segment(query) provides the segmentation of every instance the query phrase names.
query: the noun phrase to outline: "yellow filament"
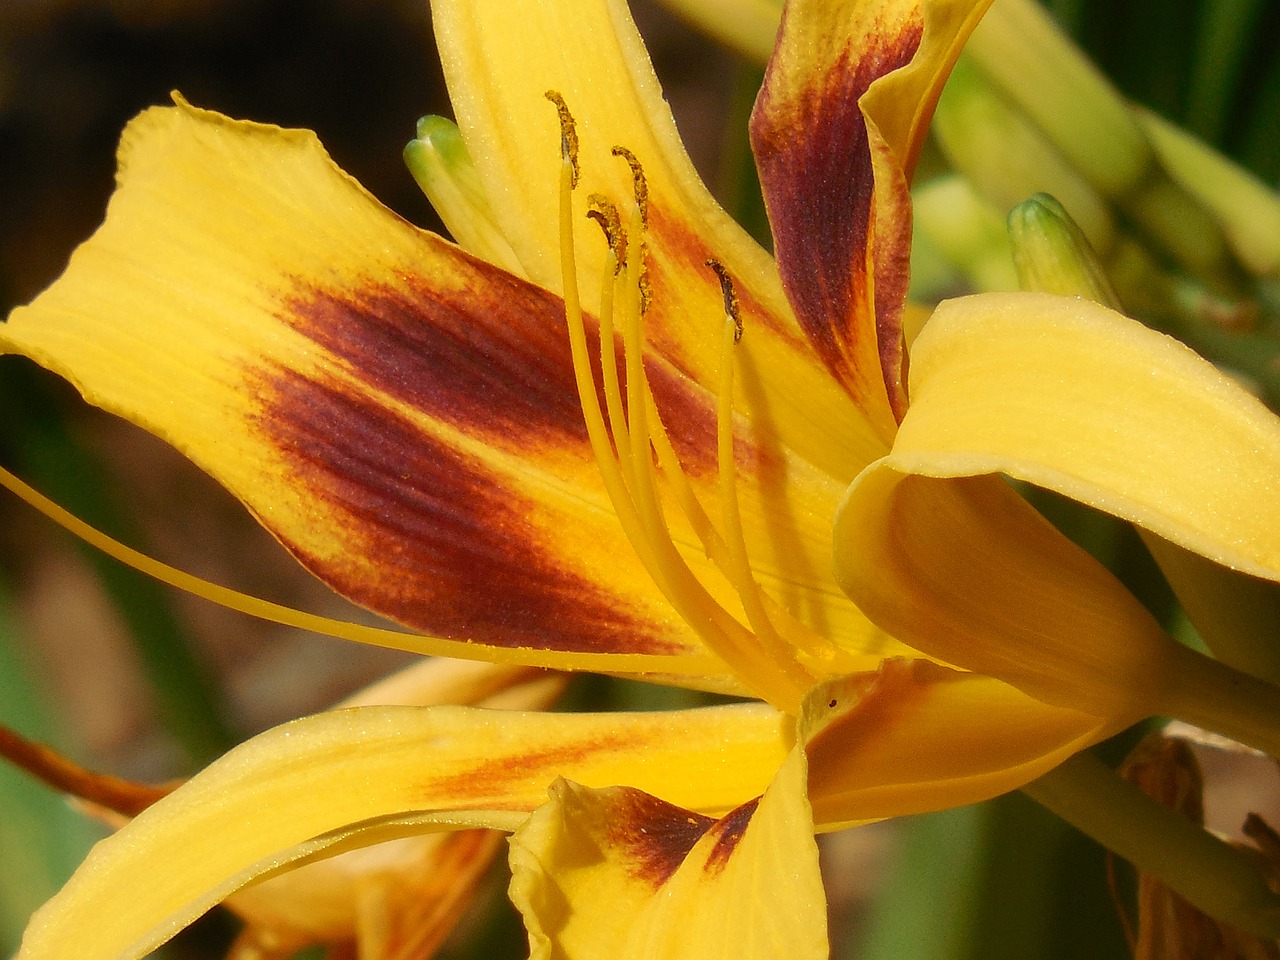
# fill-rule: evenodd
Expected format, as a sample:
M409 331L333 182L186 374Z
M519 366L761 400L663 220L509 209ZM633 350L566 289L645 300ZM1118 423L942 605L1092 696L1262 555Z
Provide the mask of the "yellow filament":
M734 349L743 334L736 293L728 273L720 263L710 259L706 264L713 269L721 283L725 314L721 350L720 377L717 402L717 439L720 506L730 564L729 577L738 593L749 622L761 644L785 673L809 683L813 680L798 663L792 646L780 637L764 606L762 593L754 577L748 558L737 493L736 464L734 453L733 416Z
M546 97L558 106L562 126L559 207L563 293L575 380L590 444L604 485L626 536L657 586L679 614L733 673L757 695L783 710L794 713L807 684L794 682L761 650L748 630L722 608L691 572L670 538L653 485L653 467L646 423L646 390L639 325L644 307L643 259L643 213L637 207L632 216L631 255L627 257L626 289L611 301L611 313L622 299L625 363L628 379L628 442L618 446L618 457L630 458L626 473L635 480L630 488L609 439L590 363L577 278L572 203L576 166L570 144L576 141L565 129L573 120L562 98L550 90ZM621 411L609 413L611 422L622 422ZM611 399L606 392L606 402L616 408L620 395ZM642 182L638 162L632 168L638 183ZM601 345L602 360L610 351Z
M727 545L698 500L667 435L651 394L647 396L653 430L651 438L663 475L671 489L678 505L700 541L706 554L726 578L733 584L732 563ZM757 592L763 609L787 643L802 653L802 662L811 662L820 674L832 673L835 661L842 653L828 639L797 618L757 586Z
M725 628L743 628L718 606L685 566L669 537L651 537L628 488L609 441L590 364L576 271L576 255L573 231L572 198L574 167L568 147L571 138L562 133L562 158L560 182L561 259L566 315L575 380L591 447L606 490L625 533L639 557L661 591L707 645L749 685L763 693L770 686L748 672L736 670L732 653L736 646L724 634ZM649 458L647 440L641 457L635 456L639 444L633 435L627 444L631 451L631 471ZM548 99L561 104L549 92ZM798 694L790 705L798 704ZM635 304L634 296L627 303Z
M629 435L622 415L623 407L618 376L613 319L615 290L627 259L626 235L622 230L616 209L602 196L594 195L590 198L591 208L588 214L600 224L605 235L608 246L602 273L605 279L601 286L601 305L599 325L601 368L610 430L619 461L623 468L629 488L634 488L635 479L629 470L632 460Z
M648 536L657 549L667 583L686 597L687 613L701 616L701 622L686 618L701 633L710 629L722 634L735 653L728 663L742 665L742 678L749 683L753 674L766 676L769 689L779 690L779 680L789 680L795 688L782 696L796 695L812 684L812 678L800 671L790 658L764 657L756 639L703 588L675 547L657 491L648 415L652 401L643 364L644 344L641 326L646 304L643 285L646 267L644 237L646 222L647 190L639 163L630 152L615 147L615 155L623 156L631 167L637 193L629 221L631 254L627 263L627 287L622 302L622 321L632 463L628 475L634 478L633 494L636 508Z
M589 441L604 486L625 533L645 567L652 572L657 564L626 485L608 437L590 364L576 271L576 256L573 231L572 198L575 168L565 144L569 138L562 134L562 159L560 175L560 229L563 294L574 375ZM553 99L551 91L546 95L560 106L564 101ZM562 111L561 124L565 123L566 110Z
M116 541L59 506L6 469L0 467L0 484L76 537L126 565L161 582L224 607L267 621L331 637L423 654L503 664L544 667L553 669L621 673L661 673L692 676L711 676L722 672L712 657L568 652L527 648L509 648L467 641L446 639L346 622L311 614L236 591L191 575Z
M631 438L632 473L635 477L634 495L639 512L651 537L659 539L669 539L654 483L645 393L647 380L643 365L643 342L641 328L643 305L640 295L639 280L644 269L645 247L643 235L643 216L637 203L630 219L632 255L628 258L626 274L627 284L623 300L622 328L626 377L628 426Z

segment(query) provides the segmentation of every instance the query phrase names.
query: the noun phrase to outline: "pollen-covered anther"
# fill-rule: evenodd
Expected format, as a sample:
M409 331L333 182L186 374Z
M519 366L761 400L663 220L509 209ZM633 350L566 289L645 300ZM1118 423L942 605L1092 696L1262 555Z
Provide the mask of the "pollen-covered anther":
M725 314L734 325L734 343L740 342L743 332L743 324L741 319L738 298L731 278L725 267L717 260L710 258L705 261L705 265L711 268L718 278L721 288Z
M579 170L578 153L579 147L576 123L562 95L554 89L549 89L544 94L545 98L555 105L559 120L562 158L568 162L571 171L570 186L575 189L579 180Z
M642 165L636 155L629 149L623 146L614 146L611 151L613 156L620 157L624 159L630 168L633 180L633 191L636 204L640 214L642 223L647 229L648 223L648 206L649 196L647 182Z
M634 262L629 266L633 273L633 283L638 296L638 308L640 317L647 314L651 300L651 286L648 274L646 236L648 225L649 195L648 187L642 164L631 150L622 146L614 146L611 151L613 156L622 158L627 164L632 176L634 205L630 221L630 228L635 241Z
M600 193L590 195L587 216L598 223L615 260L613 271L615 276L625 268L627 256L627 239L616 206Z

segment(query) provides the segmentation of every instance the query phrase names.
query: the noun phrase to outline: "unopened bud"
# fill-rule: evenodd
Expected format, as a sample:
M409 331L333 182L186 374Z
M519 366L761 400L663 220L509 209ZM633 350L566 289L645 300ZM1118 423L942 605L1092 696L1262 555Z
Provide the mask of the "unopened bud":
M1008 223L1015 267L1022 289L1086 298L1116 309L1120 308L1117 296L1093 249L1080 229L1057 200L1047 194L1037 194L1014 208L1009 214Z
M405 145L404 156L406 166L457 243L466 250L518 275L524 276L524 270L506 238L490 206L487 195L456 125L441 116L425 116L418 121L416 138Z

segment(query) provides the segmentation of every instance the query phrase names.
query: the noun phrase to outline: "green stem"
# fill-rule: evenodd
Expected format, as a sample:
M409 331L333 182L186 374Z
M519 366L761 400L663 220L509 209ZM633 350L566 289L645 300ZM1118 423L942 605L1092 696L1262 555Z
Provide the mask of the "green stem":
M1169 650L1167 683L1157 704L1159 712L1225 736L1280 759L1280 688L1187 647L1171 644Z
M1090 754L1081 753L1022 789L1037 802L1147 873L1153 875L1205 914L1250 934L1269 939L1280 939L1280 896L1270 890L1248 856L1146 795Z

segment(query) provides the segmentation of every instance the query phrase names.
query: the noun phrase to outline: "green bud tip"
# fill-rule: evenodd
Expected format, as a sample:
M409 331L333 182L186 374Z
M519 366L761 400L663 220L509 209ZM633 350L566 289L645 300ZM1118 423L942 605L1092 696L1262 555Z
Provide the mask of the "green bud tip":
M1087 298L1117 309L1121 304L1096 254L1083 233L1061 204L1051 195L1040 193L1013 208L1007 222L1012 247L1014 264L1021 286L1025 289Z

